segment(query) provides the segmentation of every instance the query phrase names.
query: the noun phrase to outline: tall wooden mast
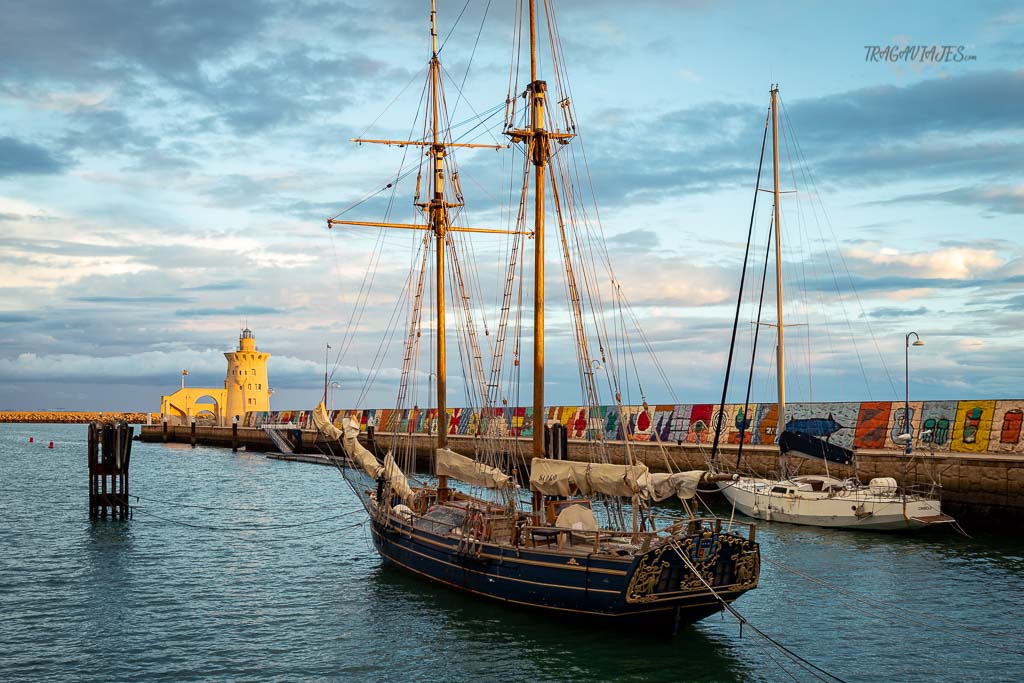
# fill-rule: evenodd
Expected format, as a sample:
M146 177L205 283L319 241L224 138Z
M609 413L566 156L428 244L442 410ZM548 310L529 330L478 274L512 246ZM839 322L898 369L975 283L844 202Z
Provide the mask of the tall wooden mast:
M551 140L565 143L575 135L570 132L546 130L545 118L547 83L537 78L537 40L535 0L528 0L528 9L530 48L530 72L531 80L526 89L530 107L530 120L528 128L510 128L504 132L513 142L527 142L530 159L534 167L535 186L534 195L534 229L532 233L535 241L534 258L535 281L534 286L534 347L533 370L533 429L532 456L544 457L544 378L545 374L544 351L545 264L544 255L545 189L545 171L551 152Z
M498 149L507 146L469 143L457 143L446 141L441 132L441 100L442 94L441 69L438 53L436 0L431 0L430 28L432 53L428 72L431 106L431 134L429 140L353 139L353 142L390 145L427 147L432 163L431 191L429 200L415 203L426 215L427 225L382 222L328 219L328 228L337 225L364 226L419 230L429 230L434 234L436 254L436 303L437 359L436 371L437 389L436 399L438 416L436 441L439 448L446 447L448 433L446 399L447 376L446 371L445 268L445 246L448 232L520 234L516 231L456 226L450 225L449 208L461 206L461 203L445 201L445 175L444 162L448 149L457 147ZM438 489L446 489L445 481L440 481Z
M777 316L777 408L778 415L776 431L780 436L786 423L785 374L782 265L780 210L778 123L778 108L777 104L778 86L774 84L771 89L771 108L773 155L774 236L775 240L776 270ZM785 469L784 458L781 466ZM786 477L785 470L781 476Z
M432 0L431 19L432 54L430 65L432 116L432 142L431 153L434 163L432 183L432 195L429 205L429 225L435 236L436 248L436 300L437 356L436 376L437 390L437 448L447 447L446 373L445 276L445 245L447 222L447 205L444 200L444 164L445 148L439 141L439 122L438 99L440 88L440 67L437 54L436 0Z

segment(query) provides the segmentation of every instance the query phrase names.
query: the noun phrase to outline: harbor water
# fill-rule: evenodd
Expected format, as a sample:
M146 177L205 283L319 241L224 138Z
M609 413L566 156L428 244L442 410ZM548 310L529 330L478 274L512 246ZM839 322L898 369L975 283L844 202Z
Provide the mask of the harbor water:
M370 542L364 513L336 469L267 459L263 454L177 445L134 443L130 476L134 518L126 522L89 521L85 425L5 424L0 426L0 516L0 680L126 680L567 681L758 681L813 680L812 674L730 615L713 616L669 638L617 631L481 601L419 581L381 563ZM972 529L968 539L947 528L913 535L846 532L764 523L757 528L763 556L804 575L764 562L760 587L734 603L751 624L817 666L846 681L1020 680L1024 675L1024 538L993 520L989 529Z

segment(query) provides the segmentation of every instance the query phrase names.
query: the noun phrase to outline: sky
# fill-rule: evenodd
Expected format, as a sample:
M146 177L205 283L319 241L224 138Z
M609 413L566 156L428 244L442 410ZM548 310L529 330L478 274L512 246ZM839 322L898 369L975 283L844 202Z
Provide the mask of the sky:
M410 182L384 192L408 150L350 143L352 137L401 138L412 133L429 54L429 3L409 0L0 1L0 318L0 410L158 410L160 396L176 390L184 367L193 386L220 386L241 326L249 325L269 360L274 409L312 408L322 392L325 344L331 343L335 405L393 405L402 349L381 342L408 268L414 236L388 234L359 327L349 323L379 235L375 229L326 230L325 219L347 208L346 219L381 220L390 200L394 219L412 219ZM910 349L911 399L1019 398L1024 377L1024 252L1019 238L1024 206L1024 10L1013 2L759 2L562 0L553 4L593 192L616 274L669 381L648 383L643 396L652 403L717 401L721 394L770 86L779 83L783 126L782 216L790 400L903 400L906 332L917 331L926 345ZM514 2L439 0L441 54L452 122L475 121L506 100L513 43ZM511 164L501 150L464 151L458 157L470 225L500 222ZM580 398L562 286L551 280L547 402L573 404ZM474 235L483 295L473 305L493 321L501 266L501 244ZM747 288L729 400L743 400L756 288ZM872 60L870 46L953 46L948 62ZM772 197L760 194L748 281L759 281ZM771 342L761 338L753 400L774 400ZM481 142L500 139L501 113L483 124ZM361 390L379 349L385 349L375 384ZM456 375L448 403L460 404ZM351 343L342 359L336 353L348 333ZM775 316L770 295L764 319Z

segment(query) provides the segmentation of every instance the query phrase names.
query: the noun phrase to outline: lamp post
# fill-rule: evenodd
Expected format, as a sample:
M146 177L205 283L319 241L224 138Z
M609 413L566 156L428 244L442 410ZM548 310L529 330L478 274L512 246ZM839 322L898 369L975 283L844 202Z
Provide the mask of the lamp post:
M333 407L333 395L335 389L341 389L342 387L341 383L336 381L330 382L330 404L328 408L329 412Z
M905 341L905 401L904 418L906 433L909 437L906 442L905 453L908 454L912 452L913 434L913 430L910 418L909 407L909 349L911 345L910 339L912 335L915 339L913 346L922 346L926 343L920 339L919 335L915 332L911 331L906 334Z

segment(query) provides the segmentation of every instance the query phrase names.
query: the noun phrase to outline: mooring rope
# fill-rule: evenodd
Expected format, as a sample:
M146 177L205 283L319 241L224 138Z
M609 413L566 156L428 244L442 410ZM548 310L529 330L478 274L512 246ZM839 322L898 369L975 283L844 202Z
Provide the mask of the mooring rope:
M272 538L261 537L257 538L243 535L237 536L239 540L262 543L275 542L283 542L303 540L345 531L365 525L370 520L364 520L353 524L341 527L299 536ZM164 522L199 529L218 531L260 531L271 527L235 529L228 527L217 527L193 524L160 516L137 507L132 507L132 512L136 511ZM347 515L357 511L350 511ZM274 529L286 527L274 527Z
M887 609L883 606L873 602L865 596L825 581L777 561L769 558L762 557L763 561L773 566L796 575L806 580L840 594L850 597L882 614L882 618L889 618L889 614L898 612L903 620L925 627L940 630L1013 654L1024 656L1024 651L1010 648L983 638L973 638L962 631L971 631L992 638L1017 640L1015 636L1007 634L997 634L964 624L958 624L954 627L945 626L933 620L925 621L923 615L908 616L909 609L901 608L895 608Z
M670 539L668 544L694 574L709 591L741 624L747 626L763 639L777 648L798 664L802 664L816 679L825 681L832 680L846 683L843 679L825 670L794 652L755 626L724 599L714 589L704 578L680 547L677 541Z
M357 508L340 514L314 520L290 524L254 526L218 526L199 524L164 517L151 512L140 506L131 506L131 510L168 522L192 528L214 531L236 532L241 531L264 531L297 528L336 520L358 512L362 512L362 508Z
M166 505L174 507L190 508L219 511L256 512L268 512L269 508L251 507L243 508L239 507L221 506L211 506L198 504L184 503L177 501L171 501L142 496L132 493L128 497L134 498L138 501L145 501L149 503L154 503ZM294 507L289 506L289 510L294 510Z

